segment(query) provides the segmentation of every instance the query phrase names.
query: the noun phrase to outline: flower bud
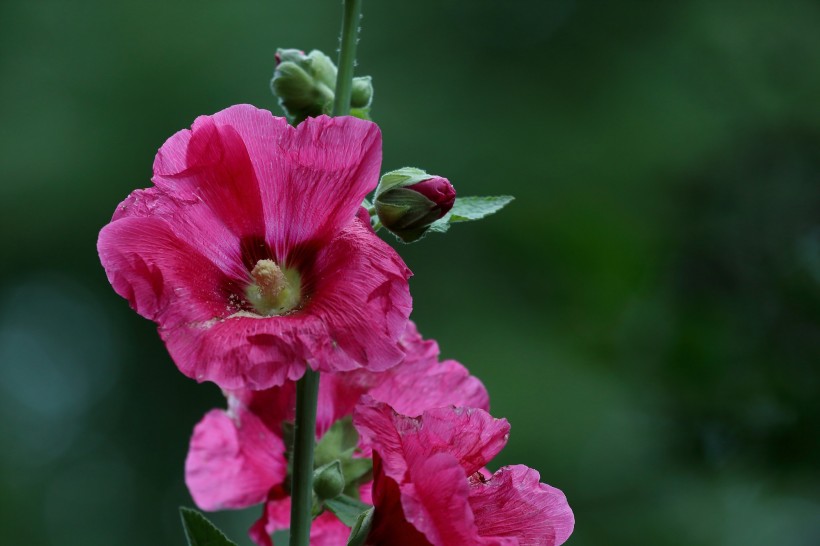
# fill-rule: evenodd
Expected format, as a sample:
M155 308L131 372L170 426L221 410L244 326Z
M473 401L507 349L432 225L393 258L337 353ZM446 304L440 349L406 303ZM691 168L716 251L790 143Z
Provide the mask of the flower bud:
M351 102L351 108L358 109L369 108L372 101L373 91L372 80L370 76L365 76L363 77L356 77L352 79Z
M332 112L337 74L337 68L331 59L320 51L314 50L307 54L298 49L278 49L275 55L276 66L270 86L292 123L297 124L308 117L314 117ZM351 105L353 115L367 119L373 92L372 82L369 76L353 78Z
M431 175L419 169L411 168L403 168L384 175L376 191L374 204L380 223L406 243L418 240L435 221L443 217L453 206L456 197L455 190L446 178Z
M314 117L330 111L333 101L333 89L336 77L336 68L327 56L315 50L306 56L302 51L294 49L278 49L276 55L276 66L271 84L272 91L279 98L279 102L291 120L297 123L310 116Z
M345 480L339 459L334 461L318 468L314 472L314 481L313 485L314 491L320 500L333 499L343 492L345 485Z

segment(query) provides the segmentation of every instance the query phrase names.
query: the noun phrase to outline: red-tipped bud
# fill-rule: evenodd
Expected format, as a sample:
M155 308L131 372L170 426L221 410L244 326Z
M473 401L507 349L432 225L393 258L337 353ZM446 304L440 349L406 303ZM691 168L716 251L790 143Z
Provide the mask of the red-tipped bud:
M420 239L433 223L443 217L452 209L456 196L455 190L446 178L435 176L414 168L403 168L384 175L376 191L374 205L380 221L385 227L405 242L412 242Z
M451 210L454 204L456 196L455 190L451 183L446 178L435 176L429 179L406 187L406 188L417 192L436 204L439 212L437 219L442 217Z

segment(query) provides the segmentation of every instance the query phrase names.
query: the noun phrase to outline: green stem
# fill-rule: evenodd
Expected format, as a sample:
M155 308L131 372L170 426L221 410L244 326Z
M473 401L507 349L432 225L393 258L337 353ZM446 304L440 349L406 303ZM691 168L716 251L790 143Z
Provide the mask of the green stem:
M293 465L291 484L292 505L291 510L290 546L309 546L312 519L314 456L315 433L319 383L319 374L308 367L304 376L297 383L295 428L294 426Z
M290 546L309 546L312 519L314 456L315 435L319 382L319 374L308 367L304 376L297 384L296 415L294 433L294 444L292 453L293 469L291 483L291 511ZM341 35L341 44L333 110L333 116L349 115L350 109L354 65L362 0L344 0L344 14Z
M333 110L333 116L349 115L352 89L352 81L354 69L362 0L344 0L344 14L341 33L341 45L338 63L338 73L337 77Z

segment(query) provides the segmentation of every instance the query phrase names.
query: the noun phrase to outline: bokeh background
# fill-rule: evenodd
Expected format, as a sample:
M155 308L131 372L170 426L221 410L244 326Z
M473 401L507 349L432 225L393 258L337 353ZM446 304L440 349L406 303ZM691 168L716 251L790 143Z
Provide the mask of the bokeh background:
M412 2L365 2L358 72L375 77L374 116L384 131L384 169L413 165L450 177L461 194L515 194L517 201L497 216L399 249L413 271L414 318L425 335L439 340L444 356L461 360L487 384L495 413L512 421L512 438L496 464L523 463L540 469L543 479L566 492L578 521L569 545L815 546L820 543L820 38L820 5L811 0L769 1L419 0ZM339 1L194 2L169 0L138 2L3 0L0 7L0 505L0 544L9 545L183 545L176 506L191 504L181 474L190 431L205 411L223 403L217 387L196 384L176 372L152 324L140 318L110 289L96 255L95 236L130 190L149 185L153 155L166 138L198 116L242 101L279 111L268 89L276 46L335 51L342 10ZM214 516L241 544L258 509Z

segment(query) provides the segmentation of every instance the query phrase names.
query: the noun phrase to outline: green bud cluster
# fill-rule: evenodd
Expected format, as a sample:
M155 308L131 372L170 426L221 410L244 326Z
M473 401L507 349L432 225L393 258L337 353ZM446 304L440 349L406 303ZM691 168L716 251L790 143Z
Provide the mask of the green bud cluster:
M315 117L323 114L330 115L332 111L337 73L337 68L331 59L320 51L314 50L307 54L297 49L278 49L276 55L277 63L271 83L272 92L278 97L279 103L292 123L296 125L308 117ZM370 76L353 78L351 102L351 115L368 120L373 94L372 80Z

